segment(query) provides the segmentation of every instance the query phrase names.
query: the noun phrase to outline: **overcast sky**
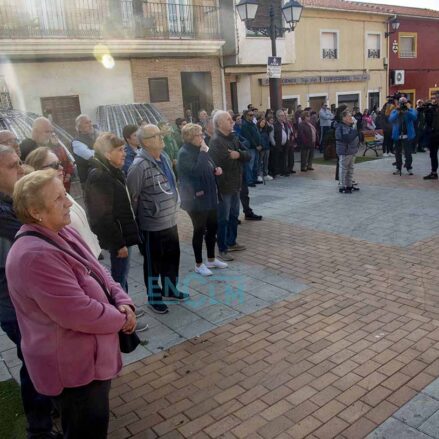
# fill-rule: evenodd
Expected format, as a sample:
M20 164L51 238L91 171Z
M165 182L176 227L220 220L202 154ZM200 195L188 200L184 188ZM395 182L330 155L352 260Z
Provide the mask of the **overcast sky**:
M372 3L385 4L392 5L407 6L411 7L424 8L439 10L439 0L415 0L417 1L411 0L373 0L369 2ZM364 1L362 0L351 0L354 1Z

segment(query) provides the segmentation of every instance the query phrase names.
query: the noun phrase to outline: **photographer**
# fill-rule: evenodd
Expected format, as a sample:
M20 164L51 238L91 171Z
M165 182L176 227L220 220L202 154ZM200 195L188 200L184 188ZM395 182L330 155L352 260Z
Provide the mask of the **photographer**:
M404 149L405 160L404 167L406 168L409 175L413 175L412 171L412 158L411 141L416 137L414 126L414 122L417 117L417 112L411 106L406 97L400 97L396 108L391 113L389 117L389 122L393 124L392 133L392 138L395 143L395 148L396 164L397 170L392 174L397 175L401 175L402 165L402 152Z
M422 108L425 118L426 133L428 133L430 154L431 166L431 173L423 178L426 180L438 180L438 176L437 172L438 166L438 158L439 136L439 107L437 101L437 97L433 99L431 103L426 103Z

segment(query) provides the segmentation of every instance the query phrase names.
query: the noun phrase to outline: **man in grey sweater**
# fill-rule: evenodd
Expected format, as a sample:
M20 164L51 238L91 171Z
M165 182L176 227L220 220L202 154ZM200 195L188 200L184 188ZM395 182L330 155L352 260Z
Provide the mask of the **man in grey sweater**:
M133 207L142 236L141 248L143 252L144 260L143 268L148 297L148 303L155 312L163 314L168 312L168 308L164 300L181 301L189 298L189 294L178 291L177 286L179 270L180 254L179 239L176 218L179 197L176 186L176 182L170 159L164 151L164 145L162 133L157 126L149 124L140 128L137 135L141 149L130 168L128 172L127 183L131 198Z

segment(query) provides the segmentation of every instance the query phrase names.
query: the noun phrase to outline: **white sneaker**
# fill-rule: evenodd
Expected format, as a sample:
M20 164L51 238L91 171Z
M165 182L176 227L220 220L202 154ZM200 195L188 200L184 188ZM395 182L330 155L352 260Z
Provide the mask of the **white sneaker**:
M199 266L195 266L195 273L197 273L203 276L210 276L214 274L212 272L204 263Z
M268 175L264 177L266 178L265 179L268 181L272 181L273 179L274 178L269 175Z
M219 260L215 258L214 261L209 261L205 264L208 269L212 268L216 268L223 269L228 267L228 264Z
M257 179L258 182L263 182L263 180L262 176L258 176Z

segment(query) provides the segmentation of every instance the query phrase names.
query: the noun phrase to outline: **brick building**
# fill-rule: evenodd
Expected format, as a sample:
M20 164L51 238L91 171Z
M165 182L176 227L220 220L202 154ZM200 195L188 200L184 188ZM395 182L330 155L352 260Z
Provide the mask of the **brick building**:
M194 114L201 108L209 110L224 106L220 52L224 42L221 36L219 18L219 2L215 0L196 0L192 2L175 0L56 0L0 0L0 90L9 94L14 108L52 116L55 122L72 132L74 119L79 112L88 113L94 119L98 105L123 104L148 102L154 104L169 121L184 115L184 109L191 108Z

